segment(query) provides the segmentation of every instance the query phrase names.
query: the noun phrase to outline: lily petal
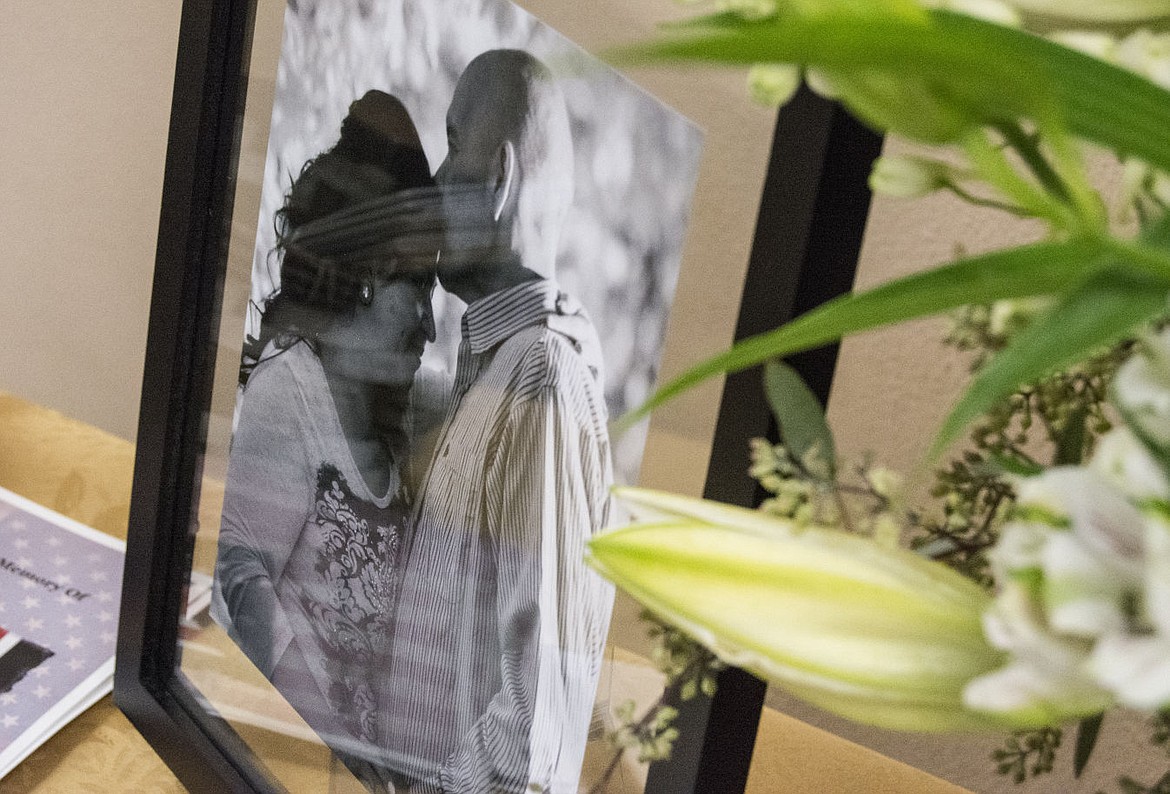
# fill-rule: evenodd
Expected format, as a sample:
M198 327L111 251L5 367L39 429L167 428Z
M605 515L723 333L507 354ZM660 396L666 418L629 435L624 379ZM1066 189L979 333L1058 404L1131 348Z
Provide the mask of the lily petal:
M1163 636L1144 636L1140 637L1116 635L1104 638L1096 643L1087 667L1100 684L1114 692L1119 702L1132 708L1153 711L1170 705L1170 638Z
M1012 661L999 670L973 680L964 690L964 703L969 708L988 713L1019 727L1040 727L1098 713L1112 704L1113 697L1093 679L1084 668L1089 643L1059 637L1049 631L1035 602L1025 586L1010 582L1004 585L993 606L984 616L986 636L995 647L1011 652Z
M632 487L614 487L611 492L630 512L636 521L650 521L680 519L735 528L744 531L757 532L765 536L788 535L798 531L791 522L783 521L756 510L729 505L711 500L692 498L668 492Z
M1061 533L1050 539L1043 551L1043 602L1051 628L1058 632L1088 639L1124 629L1127 619L1122 608L1127 590L1124 579L1104 565L1071 533Z

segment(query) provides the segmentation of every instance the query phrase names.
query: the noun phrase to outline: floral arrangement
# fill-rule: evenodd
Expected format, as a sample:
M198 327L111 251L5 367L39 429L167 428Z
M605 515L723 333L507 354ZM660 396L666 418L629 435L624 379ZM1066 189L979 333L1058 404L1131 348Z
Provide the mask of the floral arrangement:
M876 191L910 199L944 189L967 201L1044 223L1043 240L968 258L838 299L699 365L664 387L628 421L708 377L765 363L766 387L780 427L781 443L755 442L752 473L771 495L758 511L633 488L617 492L639 521L599 536L591 543L589 562L645 605L672 644L664 658L690 660L672 686L709 692L708 660L747 668L815 705L865 723L902 730L1016 730L996 759L1000 771L1018 780L1050 769L1062 726L1078 723L1075 764L1079 775L1092 751L1104 713L1119 705L1149 713L1154 742L1170 741L1170 331L1164 330L1170 292L1170 75L1170 0L922 0L728 0L706 17L671 26L655 41L615 52L626 62L699 61L747 66L754 95L782 103L803 80L876 128L916 142L924 154L879 158L870 181ZM939 430L926 463L931 465L970 428L969 445L936 475L934 512L907 508L899 475L869 462L849 467L839 461L819 404L780 358L878 326L945 312L957 317L947 343L973 353L971 383ZM661 703L636 722L631 711L619 732L626 746L652 747L648 759L669 751L671 712ZM1084 144L1115 153L1125 177L1113 209L1085 175ZM1170 773L1150 788L1121 779L1124 792L1170 791ZM707 650L685 652L688 637Z

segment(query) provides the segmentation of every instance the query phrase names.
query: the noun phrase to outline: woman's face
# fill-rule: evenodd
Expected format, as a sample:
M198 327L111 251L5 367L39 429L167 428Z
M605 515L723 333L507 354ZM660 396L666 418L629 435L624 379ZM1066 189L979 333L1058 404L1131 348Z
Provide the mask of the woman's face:
M378 275L374 280L372 297L368 305L358 303L351 317L337 319L322 337L328 346L329 365L332 370L356 382L405 387L411 383L418 369L425 344L436 337L431 302L434 277L429 275Z

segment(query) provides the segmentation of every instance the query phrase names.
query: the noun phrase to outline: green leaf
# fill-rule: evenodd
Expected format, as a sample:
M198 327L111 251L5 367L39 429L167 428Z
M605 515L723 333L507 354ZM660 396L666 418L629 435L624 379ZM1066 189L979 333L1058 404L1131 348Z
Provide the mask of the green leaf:
M771 360L765 365L764 380L767 398L780 429L781 438L793 459L805 465L815 477L832 480L836 468L835 445L820 402L796 371L780 360ZM810 467L806 456L826 464L828 468L820 469L814 464Z
M1097 741L1103 720L1104 714L1098 714L1093 716L1082 719L1078 726L1074 759L1074 777L1079 778L1083 772L1090 758Z
M1123 339L1140 325L1165 309L1167 297L1167 286L1164 280L1122 269L1110 269L1092 275L1021 332L978 373L960 401L947 418L933 444L928 460L935 460L945 447L954 441L968 424L1021 386L1072 364L1099 348Z
M867 292L839 297L774 330L744 340L726 352L702 362L660 388L654 396L620 420L618 426L627 428L654 408L708 378L724 372L738 372L768 360L828 344L849 334L906 320L937 314L963 305L1055 293L1107 264L1099 244L1089 241L1039 243L962 260L887 283Z
M1129 71L1021 31L946 11L930 11L928 24L892 15L868 19L848 16L782 14L763 20L737 23L723 15L708 24L672 33L652 42L614 51L610 57L628 63L660 61L720 62L728 64L795 63L855 78L879 73L914 86L929 85L937 97L968 113L975 124L995 124L1011 118L1060 119L1070 131L1126 155L1136 156L1170 172L1170 93ZM901 132L896 118L876 117L871 107L868 120ZM916 119L906 117L907 132L914 132Z

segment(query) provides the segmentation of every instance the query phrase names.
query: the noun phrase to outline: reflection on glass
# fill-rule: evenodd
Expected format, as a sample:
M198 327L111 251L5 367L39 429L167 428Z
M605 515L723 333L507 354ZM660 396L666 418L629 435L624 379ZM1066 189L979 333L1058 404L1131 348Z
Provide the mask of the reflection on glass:
M607 419L647 396L656 373L698 161L700 137L690 124L604 68L558 77L549 69L581 54L553 32L507 2L478 0L458 13L407 0L326 14L288 6L250 280L251 303L222 502L205 485L195 567L215 574L213 607L184 644L182 670L211 710L226 718L284 784L297 791L311 778L376 790L470 792L577 791L608 764L609 707L631 696L649 702L662 690L658 674L628 653L605 650L613 589L583 565L583 542L610 522L609 486L637 478L645 429L611 447ZM235 377L220 371L215 402L221 412L236 398ZM640 791L643 769L616 774L607 791ZM227 290L243 287L237 250ZM313 770L298 776L284 742ZM344 29L348 46L323 45Z

